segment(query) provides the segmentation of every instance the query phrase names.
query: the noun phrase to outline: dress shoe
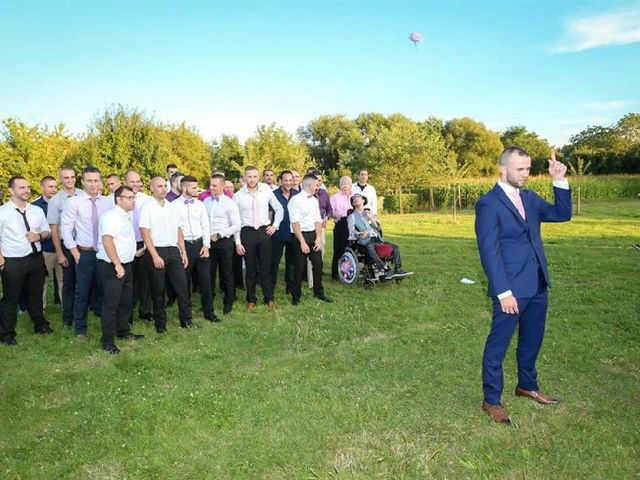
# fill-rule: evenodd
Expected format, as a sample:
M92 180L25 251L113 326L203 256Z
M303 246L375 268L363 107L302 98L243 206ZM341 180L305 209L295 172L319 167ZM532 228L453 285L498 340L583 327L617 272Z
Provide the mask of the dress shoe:
M156 332L159 334L165 334L167 331L168 330L164 327L156 327Z
M294 305L299 305L300 303L300 299L298 298L292 298L291 304Z
M18 344L15 338L6 338L2 340L1 339L0 343L10 346L14 346L18 345Z
M137 334L129 333L125 335L117 335L117 338L122 339L136 340L140 340L144 338L144 335L140 334Z
M186 329L193 328L194 326L194 324L190 321L188 322L181 322L180 327Z
M152 314L150 313L139 313L138 318L142 320L151 321L152 319Z
M53 333L53 330L48 326L44 326L35 330L35 333L38 334L49 334Z
M248 302L246 306L247 311L250 312L254 310L256 306L256 304L252 302Z
M73 322L63 322L63 325L66 327L71 327L73 326Z
M230 304L225 304L223 307L223 314L225 315L231 313L232 309L232 305Z
M530 398L538 403L545 405L557 404L561 402L559 400L550 396L546 395L539 391L529 391L517 386L515 391L515 395L518 396Z
M84 333L81 333L76 335L78 339L79 340L84 341L88 341L89 339L89 338L88 334Z
M483 400L482 408L492 419L492 420L498 423L510 424L511 422L509 417L507 413L501 404L491 404Z
M315 299L316 297L317 299L327 303L332 303L333 301L330 297L326 296L323 292L323 294L315 295Z
M120 353L120 349L114 345L106 345L102 347L106 352L112 355L115 355Z
M204 317L210 322L215 323L219 323L221 320L214 314L213 314L210 316Z
M267 302L267 306L272 310L276 310L277 308L277 304L272 300L271 300Z

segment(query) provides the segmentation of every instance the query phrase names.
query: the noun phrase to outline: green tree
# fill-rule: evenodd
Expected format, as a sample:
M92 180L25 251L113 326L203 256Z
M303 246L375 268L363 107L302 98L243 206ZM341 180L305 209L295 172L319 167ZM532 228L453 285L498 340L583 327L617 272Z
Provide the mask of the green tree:
M37 192L39 188L39 182L43 176L50 175L57 177L58 169L75 157L79 146L78 140L65 132L63 123L51 129L38 125L30 126L14 118L7 118L2 123L0 130L0 135L2 139L0 143L0 180L4 186L10 177L18 174L24 176L31 184L33 189Z
M268 126L263 125L258 127L255 135L246 140L245 145L245 164L257 167L261 172L268 168L277 172L286 169L293 169L304 172L312 163L308 155L307 148L302 142L298 141L290 134L281 127L272 124Z
M226 178L232 181L237 181L242 173L242 168L244 164L245 156L244 148L237 136L223 134L219 143L215 141L212 145L211 154L211 171L220 170L225 172Z
M372 181L381 192L394 192L398 197L401 213L403 212L402 193L412 188L423 186L431 179L437 170L437 165L441 159L449 154L443 138L440 134L426 129L406 117L400 116L395 116L389 121L389 126L377 132L375 140L367 150L367 161L372 173Z
M455 154L458 165L465 168L468 175L494 175L497 170L497 159L503 149L499 134L489 129L482 123L467 117L449 120L444 126L444 135L447 145Z
M539 137L537 133L533 132L529 132L525 126L511 126L501 136L501 141L504 148L515 146L522 148L528 152L532 160L531 174L537 174L543 173L546 169L551 147L546 139Z

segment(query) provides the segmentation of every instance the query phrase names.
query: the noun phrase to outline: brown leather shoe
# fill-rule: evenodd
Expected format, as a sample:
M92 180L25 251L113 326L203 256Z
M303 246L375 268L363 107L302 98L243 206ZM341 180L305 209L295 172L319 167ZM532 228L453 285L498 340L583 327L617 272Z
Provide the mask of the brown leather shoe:
M251 302L248 302L246 307L248 312L250 312L254 310L256 306L256 304Z
M77 334L77 338L82 341L87 341L89 340L89 336L85 333L86 334Z
M530 398L538 403L545 405L557 404L561 402L560 401L539 391L529 391L517 386L515 390L515 395L518 396Z
M277 308L277 303L276 305L275 301L272 300L268 302L267 305L271 310L276 310Z
M492 419L492 420L498 423L510 424L511 422L509 417L506 411L501 404L490 404L484 400L482 404L482 408Z

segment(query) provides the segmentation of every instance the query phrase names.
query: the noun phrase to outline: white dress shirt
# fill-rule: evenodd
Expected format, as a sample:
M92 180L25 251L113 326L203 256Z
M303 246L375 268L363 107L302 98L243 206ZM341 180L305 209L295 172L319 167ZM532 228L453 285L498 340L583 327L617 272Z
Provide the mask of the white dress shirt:
M291 197L288 204L288 208L291 227L291 232L294 233L293 224L295 223L299 223L302 232L306 232L315 231L315 224L323 222L320 213L318 198L303 191L302 192Z
M5 258L21 257L25 257L33 253L32 244L26 238L27 229L22 216L16 209L18 209L16 204L10 200L0 207L0 247L2 254ZM30 231L38 233L45 231L50 233L50 229L42 208L27 203L25 209L21 209L22 212L26 212L26 217L30 227ZM34 242L37 251L41 251L41 242Z
M99 228L99 246L96 258L111 263L113 263L105 251L102 239L105 234L112 237L118 257L123 264L133 262L136 250L136 243L133 225L131 215L118 206L115 206L100 217Z
M205 207L209 214L210 226L210 235L217 234L219 238L227 238L239 234L241 227L240 214L238 205L230 198L223 194L217 199L212 195L204 200ZM236 243L239 244L239 235L237 235Z
M206 209L202 201L198 200L197 198L187 199L182 195L170 203L170 211L178 218L178 223L182 229L185 241L192 242L196 240L202 239L203 244L206 248L210 248L210 224Z
M78 246L87 247L93 247L92 199L85 191L68 199L63 209L61 217L60 230L61 236L67 249L71 249ZM95 202L98 213L98 220L104 213L112 208L108 203L106 197L102 195L98 195ZM75 236L73 233L75 229Z
M367 198L367 204L364 209L369 209L374 216L377 216L378 209L377 206L377 194L375 189L371 184L366 184L363 189L358 183L352 184L352 194L360 193Z
M156 199L152 198L152 200L146 203L143 207L140 213L140 228L146 228L150 230L151 238L155 247L178 247L178 235L179 221L176 215L170 209L171 202L164 200L160 204Z
M249 191L246 185L234 194L234 200L238 205L240 211L241 227L255 227L256 222L258 227L272 225L277 229L282 221L284 213L283 208L279 201L277 200L269 186L263 183L258 183L257 192L253 193ZM272 224L269 217L269 206L270 204L274 212L274 219ZM254 202L257 206L256 218L254 220Z

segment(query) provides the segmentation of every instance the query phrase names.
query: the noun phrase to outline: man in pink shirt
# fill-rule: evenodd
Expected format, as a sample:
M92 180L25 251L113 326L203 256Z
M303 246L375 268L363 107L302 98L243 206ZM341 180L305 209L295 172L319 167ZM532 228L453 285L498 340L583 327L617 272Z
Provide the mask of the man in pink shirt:
M338 281L338 263L341 256L348 244L348 234L347 216L352 207L350 202L352 183L350 176L341 176L339 184L341 190L334 194L330 198L330 203L332 211L331 216L335 222L333 234L333 253L331 273L333 279Z

